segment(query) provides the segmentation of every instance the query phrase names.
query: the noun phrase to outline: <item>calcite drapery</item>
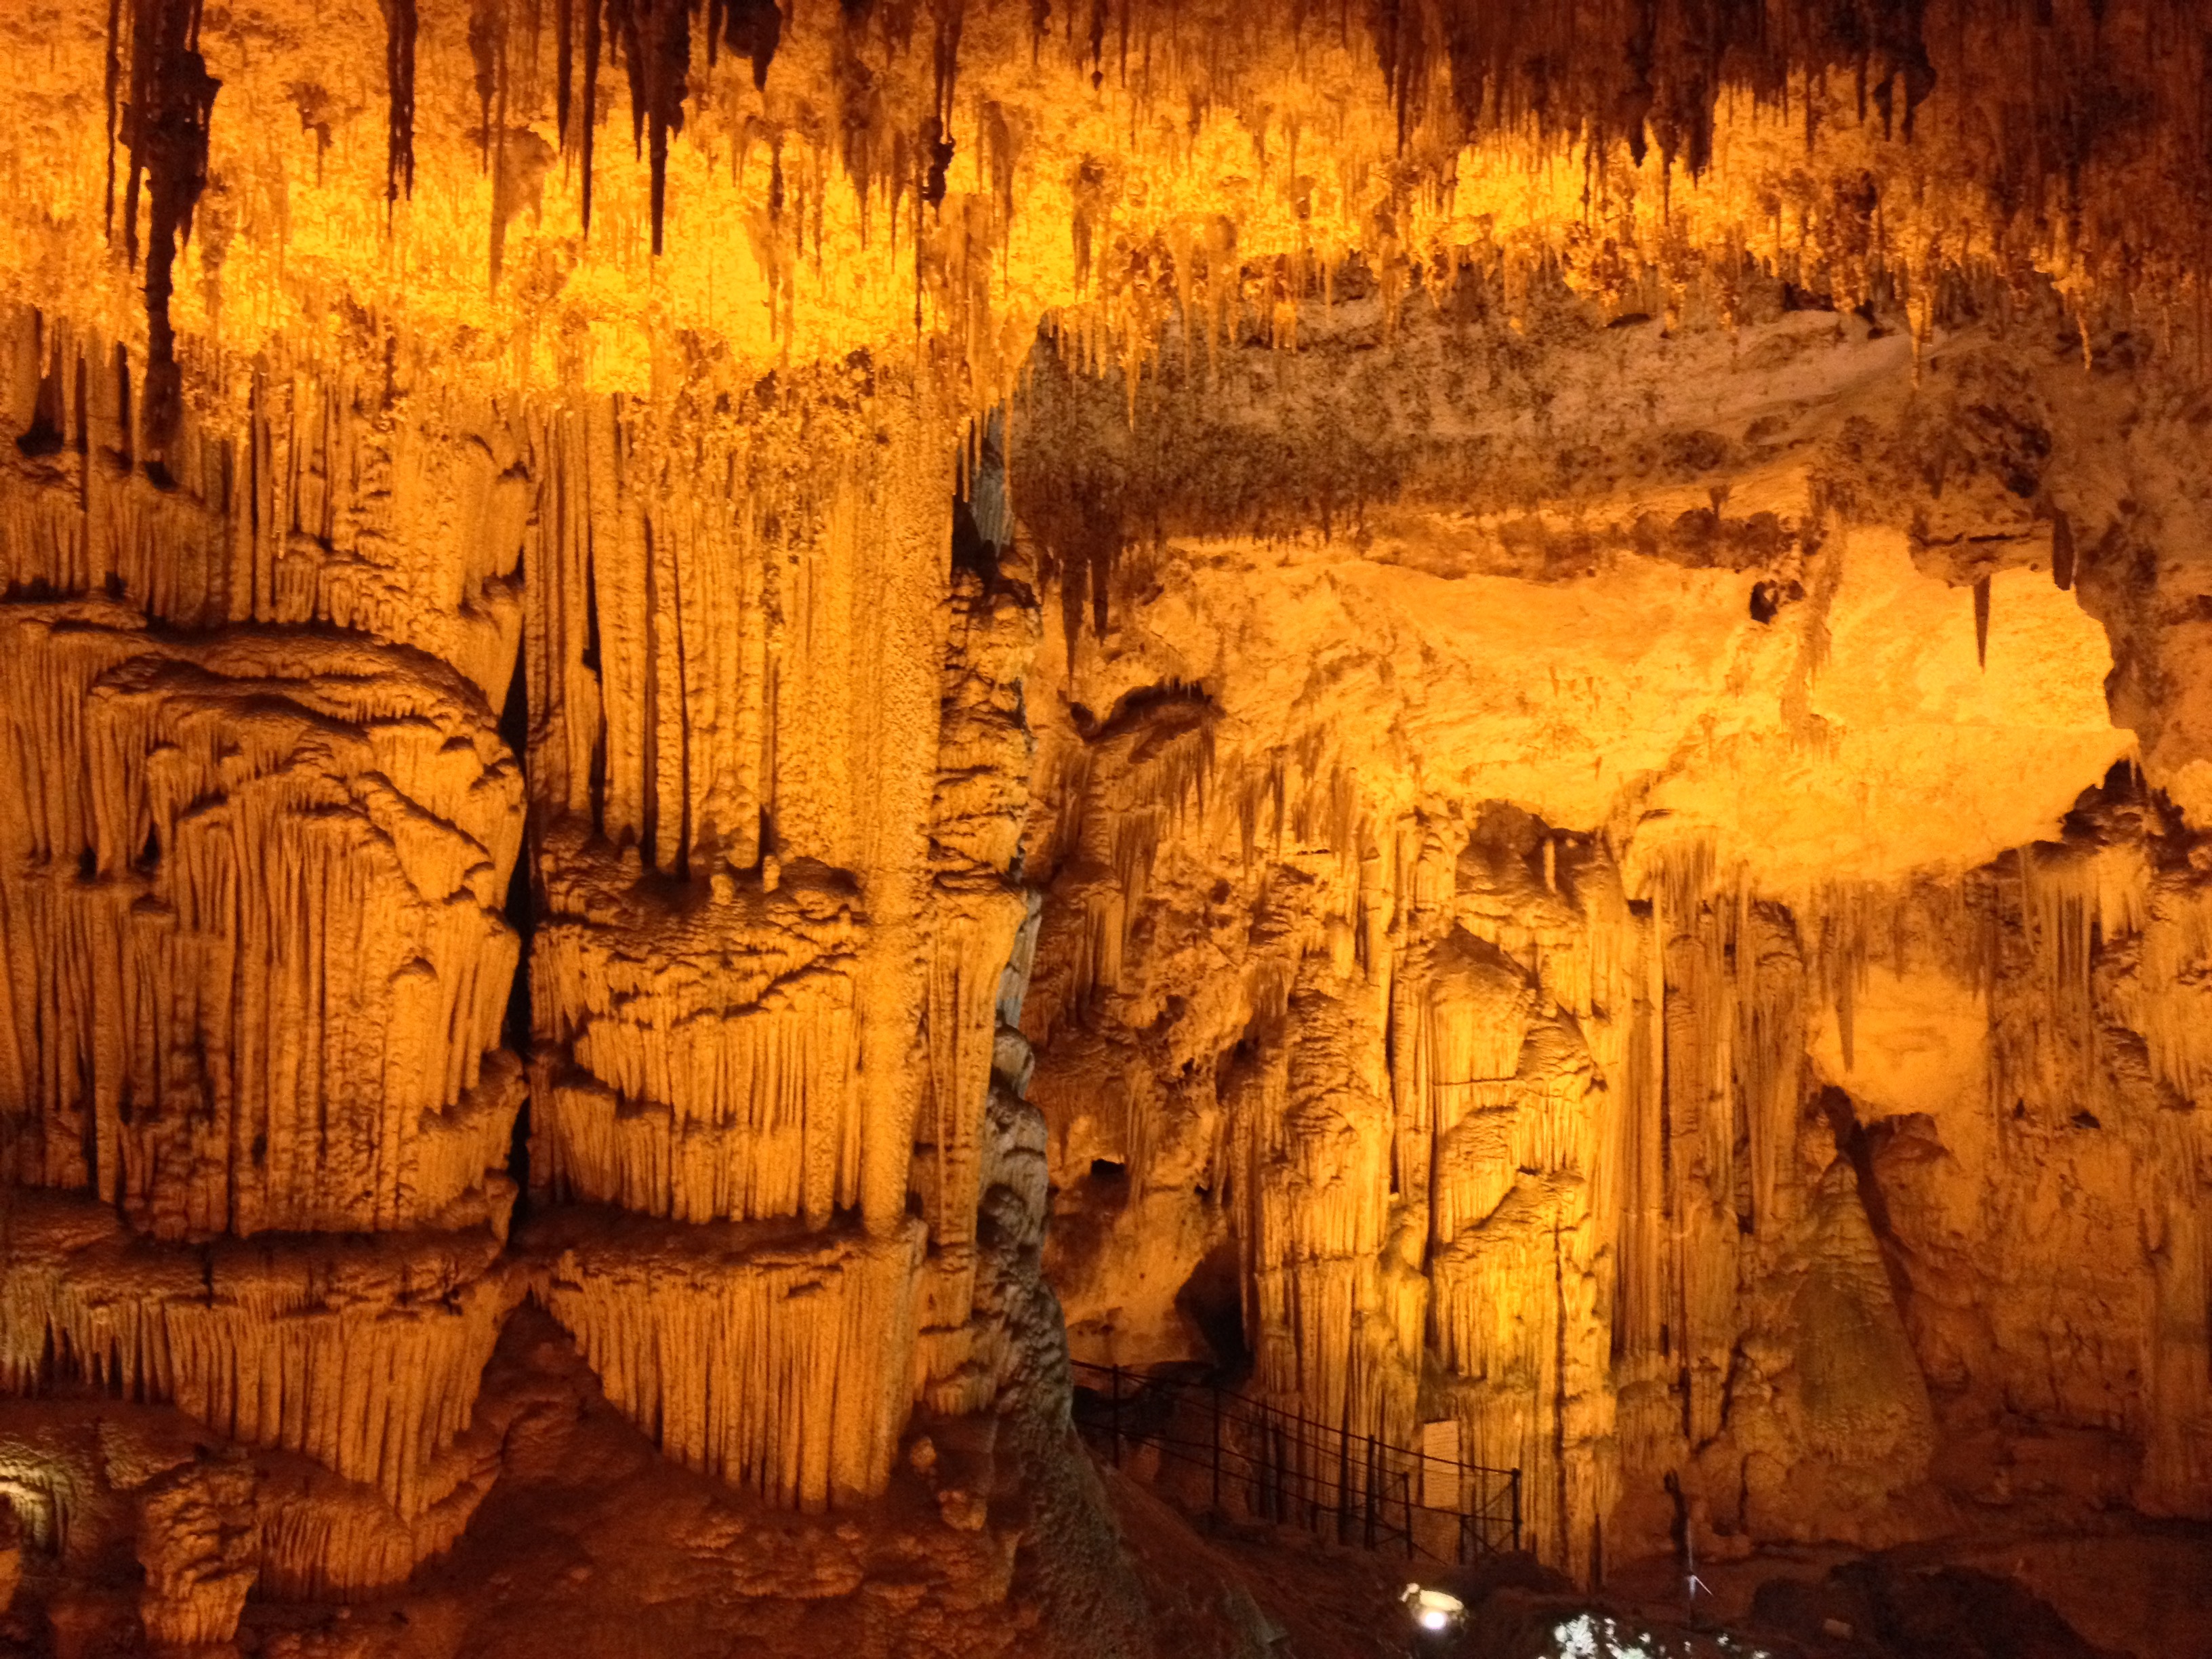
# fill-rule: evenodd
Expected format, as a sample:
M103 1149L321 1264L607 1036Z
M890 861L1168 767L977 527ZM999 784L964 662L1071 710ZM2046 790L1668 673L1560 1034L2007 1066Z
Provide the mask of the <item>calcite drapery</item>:
M17 1392L37 1387L49 1372L84 1376L126 1397L169 1402L240 1443L303 1451L343 1475L377 1487L401 1516L410 1518L441 1497L428 1470L466 1425L479 1375L511 1298L493 1264L499 1242L487 1232L304 1243L228 1240L194 1248L136 1242L103 1210L71 1197L16 1195L7 1219L7 1382Z
M480 688L495 711L503 703L522 619L515 562L532 503L510 410L497 399L402 382L397 362L374 361L362 336L341 340L327 362L304 350L196 365L196 390L168 461L168 488L148 478L137 453L144 362L133 335L70 308L45 312L12 300L6 318L11 447L0 449L0 582L12 598L124 598L139 616L184 631L241 624L326 625L428 653Z
M814 1509L874 1496L885 1484L912 1394L904 1359L913 1342L923 1231L917 1224L890 1237L823 1237L817 1233L709 1224L695 1229L623 1227L561 1254L548 1299L619 1407L658 1426L658 1441L667 1455L793 1506Z
M559 911L539 928L532 972L554 1005L548 1041L567 1042L582 1077L553 1082L543 1093L544 1176L554 1190L691 1221L803 1216L819 1225L860 1201L861 1124L855 1081L858 1042L853 957L863 934L851 880L800 865L785 872L774 893L731 891L730 900L684 915L607 901L569 920ZM716 959L719 975L699 974L686 958Z
M516 939L497 909L517 849L520 776L468 687L393 652L279 633L219 635L185 646L146 630L142 617L103 599L16 610L8 622L9 831L0 936L10 965L0 1050L9 1072L4 1170L19 1182L93 1189L156 1236L410 1228L487 1201L486 1171L502 1163L521 1081L511 1058L495 1055Z

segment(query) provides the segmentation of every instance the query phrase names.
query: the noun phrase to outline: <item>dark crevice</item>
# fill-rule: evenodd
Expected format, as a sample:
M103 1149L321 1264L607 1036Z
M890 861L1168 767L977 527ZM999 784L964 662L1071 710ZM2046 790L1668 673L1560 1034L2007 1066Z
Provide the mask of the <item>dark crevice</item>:
M969 501L956 495L953 504L951 553L951 568L955 578L964 572L975 575L988 592L999 579L1000 549L982 536Z
M387 204L396 203L403 191L411 199L415 170L413 140L415 62L418 26L416 0L382 0L386 24L387 126Z
M642 700L644 711L641 766L642 796L638 847L647 868L658 870L659 866L661 805L659 738L661 695L659 669L660 653L656 621L660 613L660 596L656 579L657 555L650 514L641 519L643 543L644 634Z
M601 671L600 635L594 557L587 544L583 576L585 603L585 640L578 664L598 680ZM588 782L592 829L594 836L605 834L607 776L606 720L600 720L594 737L589 767Z
M1103 719L1095 718L1082 704L1071 705L1071 714L1080 735L1090 744L1108 742L1138 731L1158 727L1170 732L1184 731L1208 721L1219 711L1203 685L1171 678L1159 684L1135 688L1118 698Z
M538 907L534 879L534 836L526 805L524 842L511 875L505 902L505 915L520 940L518 964L510 986L504 1024L505 1044L528 1066L533 1056L532 1005L532 955ZM497 728L524 775L526 803L528 799L529 722L527 692L527 641L520 648ZM524 1218L530 1189L531 1102L526 1093L513 1128L506 1170L517 1187L515 1220Z
M1556 1559L1567 1560L1571 1553L1569 1528L1571 1513L1568 1446L1569 1310L1565 1278L1566 1262L1560 1223L1555 1213L1553 1227L1554 1268L1553 1397L1552 1402L1552 1447L1556 1478Z
M89 453L89 371L86 358L81 347L75 356L74 379L75 423L73 446L80 458Z
M125 203L125 254L136 263L137 212L143 179L149 208L149 240L145 250L144 289L149 333L143 418L139 449L147 477L159 488L174 487L173 465L183 412L182 375L170 313L175 258L190 233L194 208L207 181L210 123L219 83L209 75L197 45L200 15L195 0L137 0L133 18L130 97L122 126L129 162Z
M768 72L781 40L783 15L776 0L708 0L708 36L709 64L714 63L718 45L726 45L734 54L750 61L756 90L764 90Z
M1795 580L1785 582L1771 580L1757 581L1752 588L1749 601L1749 614L1754 621L1762 624L1770 623L1785 605L1803 599L1805 591L1802 584Z
M66 416L63 395L64 357L60 327L49 325L44 315L34 313L35 350L51 363L41 374L30 424L15 440L19 451L27 458L40 458L58 453L66 446Z
M587 547L583 583L586 605L585 641L579 659L580 665L596 677L600 672L600 647L599 612L594 562L590 550Z
M133 432L133 393L129 359L125 347L119 343L114 346L113 357L118 412L117 428L120 447L110 453L110 459L119 471L128 472L135 464L131 435Z
M1237 1247L1233 1240L1224 1240L1202 1256L1175 1297L1175 1308L1199 1334L1211 1352L1218 1371L1224 1375L1240 1375L1249 1370L1252 1356L1243 1326L1243 1297Z
M2052 573L2055 586L2061 590L2069 590L2074 583L2076 556L2071 520L2063 510L2054 512L2052 521Z

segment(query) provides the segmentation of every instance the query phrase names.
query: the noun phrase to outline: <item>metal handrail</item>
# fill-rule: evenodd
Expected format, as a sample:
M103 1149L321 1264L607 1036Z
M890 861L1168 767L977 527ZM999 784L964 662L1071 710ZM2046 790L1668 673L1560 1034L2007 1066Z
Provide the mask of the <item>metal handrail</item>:
M1456 1560L1521 1548L1521 1472L1445 1458L1358 1435L1219 1385L1144 1376L1124 1368L1070 1361L1073 1371L1106 1380L1105 1420L1078 1392L1077 1427L1108 1442L1109 1457L1118 1468L1125 1445L1153 1445L1162 1458L1209 1469L1213 1510L1223 1511L1224 1481L1246 1486L1246 1511L1279 1522L1303 1519L1309 1528L1371 1549L1403 1547L1407 1559L1447 1559L1420 1542L1419 1532L1452 1531ZM1170 1407L1204 1395L1209 1406L1204 1439L1127 1424L1125 1408L1162 1399ZM1459 1507L1447 1510L1414 1500L1413 1476L1440 1467L1456 1478ZM1235 1425L1255 1431L1261 1443L1258 1454L1237 1443ZM1449 1517L1431 1529L1416 1524L1422 1516Z

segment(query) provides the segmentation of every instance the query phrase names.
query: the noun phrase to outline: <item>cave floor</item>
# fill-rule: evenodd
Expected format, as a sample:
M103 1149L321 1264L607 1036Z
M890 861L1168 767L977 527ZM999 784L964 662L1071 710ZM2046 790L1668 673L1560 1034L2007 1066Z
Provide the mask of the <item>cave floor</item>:
M2159 1659L2212 1659L2212 1527L2127 1519L2102 1532L2027 1532L1908 1545L1874 1555L1838 1546L1768 1547L1736 1559L1700 1562L1704 1590L1694 1622L1685 1615L1680 1562L1656 1556L1614 1566L1601 1594L1577 1593L1525 1562L1440 1574L1390 1557L1324 1543L1293 1528L1217 1526L1173 1510L1137 1482L1101 1468L1123 1529L1163 1620L1163 1653L1175 1651L1176 1615L1200 1626L1230 1586L1248 1594L1261 1610L1274 1654L1306 1659L1394 1659L1425 1652L1461 1659L1644 1659L1833 1654L1893 1659L2053 1659L2102 1653ZM1399 1599L1410 1577L1462 1592L1472 1609L1466 1630L1426 1646L1414 1638ZM1891 1605L1843 1638L1820 1626L1832 1613L1856 1611L1832 1581L1870 1574L1891 1588ZM1960 1604L1984 1626L1978 1632L1955 1628ZM1605 1644L1607 1619L1620 1645Z

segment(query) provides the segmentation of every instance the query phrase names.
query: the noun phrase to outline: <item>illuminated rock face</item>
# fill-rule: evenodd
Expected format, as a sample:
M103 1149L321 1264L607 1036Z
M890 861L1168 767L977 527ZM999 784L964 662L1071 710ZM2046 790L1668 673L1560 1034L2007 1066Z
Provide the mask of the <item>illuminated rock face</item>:
M2201 1514L2212 1500L2204 1228L2212 809L2202 293L2207 37L2184 0L1741 8L1702 29L1671 7L1395 6L1330 21L1248 9L500 0L224 7L134 0L6 11L13 162L0 197L0 1478L29 1547L73 1565L127 1548L156 1644L227 1642L248 1598L373 1592L453 1546L499 1478L516 1401L483 1393L500 1332L533 1299L664 1457L775 1510L869 1512L933 1480L945 1552L1010 1562L1023 1526L976 1492L1059 1492L1039 1552L1098 1520L1066 1429L1060 1290L1077 1354L1137 1364L1248 1348L1255 1389L1363 1434L1457 1421L1470 1457L1522 1468L1534 1547L1580 1574L1665 1541L1674 1492L1708 1540L1905 1537L1996 1504Z
M2133 432L2074 364L1965 330L1910 363L1853 319L1771 311L1727 337L1590 330L1571 301L1515 331L1474 295L1370 356L1375 312L1355 298L1302 323L1308 349L1285 362L1255 350L1139 392L1133 428L1117 391L1040 368L1015 495L1048 526L1066 498L1106 522L1114 564L1062 563L1079 594L1032 684L1043 920L1025 1019L1060 1194L1049 1253L1079 1358L1140 1364L1250 1350L1255 1386L1309 1415L1408 1443L1421 1423L1456 1419L1471 1459L1522 1470L1536 1547L1578 1570L1666 1546L1680 1502L1709 1548L1818 1535L1881 1542L1987 1513L2203 1512L2208 1504L2203 1164L2209 859L2188 805L2150 798L2106 703L2114 653L2148 643L2083 611L2136 578L2069 557L2051 501L2109 523L2102 544L2203 520L2194 486L2148 511L2116 499L2199 428L2147 414ZM1228 480L1251 532L1238 535L1206 481Z

